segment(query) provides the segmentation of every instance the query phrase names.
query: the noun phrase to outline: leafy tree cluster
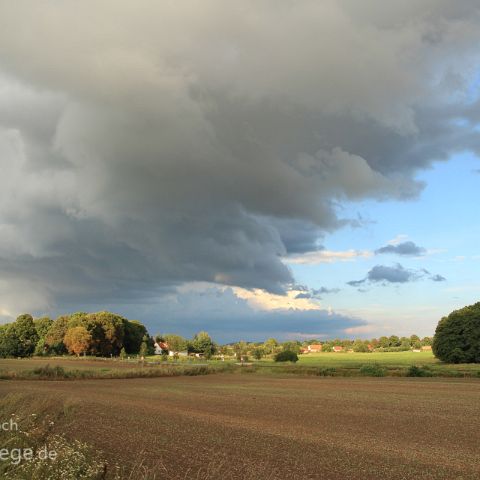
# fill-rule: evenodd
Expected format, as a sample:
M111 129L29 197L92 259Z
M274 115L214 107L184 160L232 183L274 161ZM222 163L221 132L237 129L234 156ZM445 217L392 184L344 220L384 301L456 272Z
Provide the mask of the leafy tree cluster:
M30 314L20 315L15 322L0 326L0 357L24 357L34 355L64 354L69 353L78 355L85 354L103 356L118 355L123 348L126 354L134 354L139 353L142 343L146 343L146 350L149 354L153 348L153 343L144 325L137 321L131 321L118 315L108 312L87 313L79 312L69 315L62 315L55 320L45 317L34 320Z
M221 353L218 346L212 339L208 333L204 331L201 331L194 335L192 339L188 340L181 336L176 334L157 334L155 338L157 342L163 342L167 344L170 351L174 352L174 354L184 351L189 351L187 353L200 354L206 358L211 358L216 352Z
M389 337L385 336L365 340L359 339L354 340L348 339L338 339L324 341L312 340L303 343L302 346L306 347L310 344L322 344L322 351L327 352L331 352L334 346L341 346L347 350L352 350L355 352L368 352L373 350L388 351L406 351L431 345L432 341L432 337L425 337L421 339L416 334L409 337L400 337L393 335Z
M322 340L312 339L301 342L297 340L289 340L282 343L273 338L269 338L264 342L255 342L249 343L242 341L219 346L217 350L219 354L230 356L234 356L239 360L250 355L254 358L258 360L266 356L273 356L283 351L291 351L298 354L312 344L322 344L322 352L332 352L334 346L341 346L346 350L352 350L355 352L370 352L374 350L387 351L404 351L432 344L432 337L425 337L421 339L416 334L409 337L400 337L393 335L389 337L383 337L364 340L362 339L342 339L338 338L331 340Z
M204 355L207 358L209 358L215 354L217 350L217 346L206 331L202 331L193 336L192 340L188 345L188 351L192 353L196 353Z
M0 326L0 357L7 357L11 356L20 357L31 356L34 352L37 344L39 340L39 336L32 316L28 314L24 314L19 316L15 322Z
M442 318L437 326L432 346L432 350L436 357L443 361L451 363L480 363L480 302L474 304L452 312L447 316Z

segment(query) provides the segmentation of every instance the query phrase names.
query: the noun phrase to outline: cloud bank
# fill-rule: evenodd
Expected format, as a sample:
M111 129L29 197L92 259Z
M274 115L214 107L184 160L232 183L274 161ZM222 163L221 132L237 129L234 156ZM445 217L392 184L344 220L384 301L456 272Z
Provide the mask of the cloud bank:
M479 57L480 19L478 2L404 1L394 5L379 1L253 1L237 2L206 0L179 3L147 1L142 4L109 0L93 2L18 1L0 3L0 305L5 314L92 301L141 303L165 294L184 282L204 281L281 293L295 280L284 261L289 255L318 253L323 235L352 221L341 217L337 206L346 200L415 198L424 186L414 178L417 171L460 150L480 151L479 132L470 127L480 119L480 102L472 92ZM410 273L382 270L402 282Z

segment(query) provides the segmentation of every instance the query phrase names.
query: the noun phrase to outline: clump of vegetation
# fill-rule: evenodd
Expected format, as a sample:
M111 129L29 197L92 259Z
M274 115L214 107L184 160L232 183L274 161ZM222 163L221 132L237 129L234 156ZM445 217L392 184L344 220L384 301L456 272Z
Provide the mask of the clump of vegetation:
M3 457L0 463L0 478L7 480L97 480L104 479L107 472L107 464L100 454L88 445L78 441L70 441L60 435L55 434L53 430L57 424L61 423L68 414L69 409L57 398L51 396L19 394L10 394L0 399L0 418L11 418L15 426L10 429L0 431L0 450L10 453ZM109 477L114 479L118 478L114 475Z
M298 354L290 350L285 350L276 354L274 358L276 363L277 362L287 362L287 361L295 363L298 361Z
M445 362L452 363L480 363L480 301L476 304L454 311L447 316L442 318L437 326L433 341L432 350L436 357Z
M331 367L328 367L324 368L316 369L316 370L315 374L318 376L336 376L337 372L336 368Z
M48 439L48 442L37 447L37 451L44 451L55 452L55 460L44 459L35 455L32 460L26 461L16 465L12 464L10 469L5 473L4 480L18 480L22 479L39 480L49 479L50 480L101 480L106 478L107 470L107 463L95 453L92 447L85 443L76 440L72 442L68 442L63 436L55 435Z
M41 378L51 379L60 378L67 378L67 373L63 367L59 366L50 367L49 363L47 365L37 368L33 370L32 374Z
M137 354L144 342L146 355L154 352L153 340L148 334L144 325L137 321L131 321L116 314L108 312L86 313L80 312L69 315L62 315L54 321L46 317L34 320L32 316L28 314L20 315L14 322L0 326L0 357L28 357L34 355L62 355L66 353L79 355L84 354L96 356L117 356L123 348L127 354Z
M387 372L385 368L377 364L365 364L367 365L362 365L359 370L360 374L365 376L376 377L382 377L386 376Z
M421 367L415 365L411 365L407 371L406 376L409 377L433 377L433 373L427 366Z
M36 368L32 370L12 371L6 371L0 372L0 379L10 379L24 380L28 379L51 380L101 379L143 378L165 377L178 376L192 376L205 375L232 371L234 366L230 364L208 365L163 365L140 368L125 369L107 368L87 370L89 369L69 369L67 370L60 366L56 366L52 367L48 365Z

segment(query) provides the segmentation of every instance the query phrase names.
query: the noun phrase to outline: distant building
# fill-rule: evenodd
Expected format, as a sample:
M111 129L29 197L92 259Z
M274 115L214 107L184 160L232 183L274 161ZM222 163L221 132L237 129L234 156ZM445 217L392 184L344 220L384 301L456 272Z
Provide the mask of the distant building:
M155 350L155 354L157 355L168 354L168 356L176 356L174 355L183 356L188 356L188 352L186 350L184 351L176 352L172 350L171 351L167 342L155 342L154 344Z
M322 352L322 345L320 344L313 344L307 346L307 352L312 353L317 353Z
M333 352L342 352L344 349L344 347L340 346L333 346L332 349Z
M159 342L155 341L154 345L155 349L155 354L158 355L164 354L166 351L167 353L169 352L169 348L168 343L164 342Z
M432 347L430 346L422 346L421 349L423 351L431 351L432 349Z

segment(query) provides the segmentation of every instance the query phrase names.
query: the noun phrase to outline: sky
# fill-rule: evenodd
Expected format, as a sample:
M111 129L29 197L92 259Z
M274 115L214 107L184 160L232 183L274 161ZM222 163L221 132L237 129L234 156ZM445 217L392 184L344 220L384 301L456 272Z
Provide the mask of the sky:
M218 341L281 339L371 338L382 335L432 335L439 319L454 309L477 301L480 293L477 207L480 199L480 94L480 7L476 1L299 0L142 2L100 0L95 2L0 0L0 322L7 322L24 312L54 317L65 312L109 310L145 322L151 333L174 332L188 336L205 329Z

